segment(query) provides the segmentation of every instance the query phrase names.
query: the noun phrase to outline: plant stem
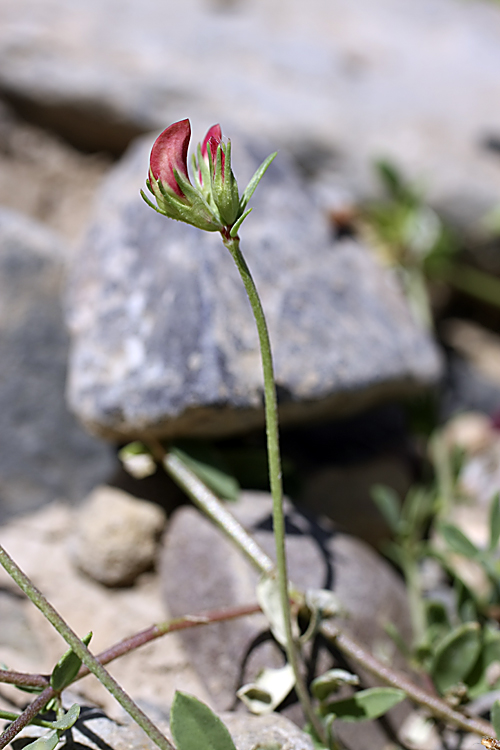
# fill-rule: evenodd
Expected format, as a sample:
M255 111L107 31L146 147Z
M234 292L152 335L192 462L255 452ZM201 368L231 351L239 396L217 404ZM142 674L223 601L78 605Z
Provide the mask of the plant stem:
M17 686L36 687L44 688L49 686L49 678L40 674L21 673L9 670L0 669L0 682L17 685Z
M487 736L494 736L493 727L487 722L481 719L470 718L459 712L454 710L441 699L412 682L407 676L396 671L379 661L365 648L332 621L326 621L321 624L320 631L324 637L334 642L345 655L387 684L405 691L410 700L427 709L431 715L443 720L464 730ZM261 558L267 556L255 541L250 537L252 544L246 547L245 553L257 570L264 572L261 567ZM224 524L225 532L239 547L239 539L246 533L237 520L231 516L232 520L231 524ZM195 482L190 483L191 491L196 492L199 484L208 492L204 484L193 475ZM204 510L204 492L197 501L200 508ZM234 540L232 533L235 528L239 530ZM225 514L229 513L215 497ZM178 480L176 475L172 474L173 478ZM186 468L186 473L191 471ZM223 524L217 523L222 528Z
M0 709L0 719L3 720L12 722L17 720L17 719L21 718L21 714L18 714L13 712L5 711ZM35 718L31 720L31 724L49 729L53 729L53 722L45 720Z
M277 399L271 345L266 319L259 295L253 278L240 249L238 237L232 238L228 235L222 234L223 243L232 256L241 277L251 305L259 337L264 383L266 430L270 485L273 505L273 525L276 553L276 562L281 601L286 637L286 646L287 658L294 672L296 683L296 691L306 716L313 727L319 739L326 745L327 741L323 726L313 709L307 688L300 672L297 646L293 636L290 606L285 541L285 525L283 507L282 473L279 440Z
M54 608L17 565L0 545L0 563L24 592L39 609L82 661L107 689L127 712L141 727L154 743L163 750L176 750L169 741L157 728L92 654Z

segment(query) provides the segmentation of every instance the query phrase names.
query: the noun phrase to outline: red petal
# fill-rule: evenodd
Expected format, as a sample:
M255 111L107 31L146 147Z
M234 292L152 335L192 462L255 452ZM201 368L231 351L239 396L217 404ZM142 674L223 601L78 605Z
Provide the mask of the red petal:
M187 163L187 156L191 133L190 121L186 119L173 124L162 132L153 145L150 158L150 167L154 178L169 186L178 196L184 196L174 177L174 168L188 178Z
M201 149L202 157L207 156L207 145L210 140L210 148L213 160L215 160L218 145L222 139L222 134L220 125L216 124L211 127L207 132L202 144Z

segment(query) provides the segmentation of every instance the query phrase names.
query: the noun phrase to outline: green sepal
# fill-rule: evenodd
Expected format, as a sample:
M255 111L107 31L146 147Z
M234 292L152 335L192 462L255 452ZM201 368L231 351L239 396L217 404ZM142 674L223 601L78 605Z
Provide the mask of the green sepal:
M141 196L147 205L158 213L164 216L168 216L167 211L166 213L163 209L162 211L158 206L154 205L147 195L146 195L142 189L140 191Z
M250 208L241 215L232 227L230 231L230 235L233 239L236 236L239 229L243 222L251 212L254 209Z
M217 207L222 220L225 226L231 226L237 220L241 213L239 199L238 186L231 168L231 145L229 140L226 146L219 144L217 150L215 168L212 181L212 190L214 201ZM223 153L225 157L224 171L222 167L222 159Z
M81 666L82 661L78 655L70 648L61 658L55 666L50 677L50 685L56 692L60 692L74 680ZM92 632L89 632L82 640L87 647L92 637Z
M278 152L275 152L266 158L263 163L259 166L247 186L240 200L240 211L243 211L248 203L261 179L269 166L276 156Z

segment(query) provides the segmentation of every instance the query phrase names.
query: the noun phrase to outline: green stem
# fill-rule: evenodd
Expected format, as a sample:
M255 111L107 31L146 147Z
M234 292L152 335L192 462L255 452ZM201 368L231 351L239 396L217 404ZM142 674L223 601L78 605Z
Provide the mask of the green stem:
M29 579L0 545L0 563L24 592L39 609L62 637L90 670L145 732L155 744L163 750L175 750L174 746L167 739L141 710L92 654L84 644L37 588L33 585Z
M471 266L460 263L443 263L431 274L431 278L437 278L446 282L458 289L487 303L499 307L500 305L500 279L490 274L475 268Z
M285 624L287 658L293 669L296 682L296 692L306 715L320 740L326 745L326 737L322 724L314 711L305 683L300 672L297 646L293 636L289 597L288 579L285 542L285 524L283 508L282 471L279 441L277 399L270 339L265 315L256 286L239 246L239 238L222 234L224 244L231 254L241 277L251 305L257 328L260 346L264 383L266 430L270 485L273 505L273 527L276 551L276 561L282 609Z
M414 642L419 644L423 641L425 634L425 612L420 587L420 579L418 567L414 554L409 550L404 550L403 572L407 586L409 610L413 631Z

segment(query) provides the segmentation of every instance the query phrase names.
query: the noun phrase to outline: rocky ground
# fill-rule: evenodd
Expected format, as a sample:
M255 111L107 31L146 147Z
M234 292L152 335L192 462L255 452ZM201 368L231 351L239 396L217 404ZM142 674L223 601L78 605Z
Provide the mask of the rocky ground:
M377 193L373 159L388 157L425 192L425 200L460 238L462 256L478 270L500 278L499 241L485 229L485 216L499 205L500 185L498 89L500 8L495 2L386 0L295 3L206 0L131 3L4 0L0 5L0 472L0 541L80 634L93 630L96 651L158 620L253 601L254 576L162 472L141 481L125 475L117 458L118 448L132 439L208 441L223 455L244 491L234 510L267 550L269 499L266 490L261 376L257 338L247 302L219 238L159 217L140 200L151 145L160 128L189 115L196 143L217 120L233 142L233 163L241 186L270 151L280 151L253 199L254 211L242 230L242 245L262 295L274 346L287 492L306 512L289 506L291 577L302 585L332 587L343 599L358 637L390 660L399 658L384 630L384 617L409 634L409 618L403 582L376 550L389 531L369 495L372 485L387 484L403 497L425 468L424 447L415 424L443 424L460 412L475 412L456 428L476 437L461 480L471 506L455 521L484 539L489 498L500 487L498 415L500 404L500 308L450 284L431 285L432 329L417 317L396 271L380 262L372 237L351 221ZM164 722L176 687L195 694L219 712L235 708L234 690L263 663L281 658L267 640L249 657L246 651L267 630L260 615L167 637L117 662L112 673L147 710ZM64 646L3 573L0 582L0 660L17 670L49 671ZM340 737L349 749L389 746L393 729L412 713L408 706L386 726L379 722L343 727ZM121 716L103 688L87 678L75 687L79 700L102 707L111 723ZM261 745L283 727L282 747L309 743L290 723L254 730ZM0 706L24 706L26 695L1 685ZM296 707L283 712L300 723Z

